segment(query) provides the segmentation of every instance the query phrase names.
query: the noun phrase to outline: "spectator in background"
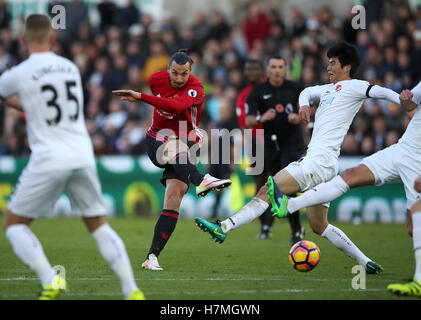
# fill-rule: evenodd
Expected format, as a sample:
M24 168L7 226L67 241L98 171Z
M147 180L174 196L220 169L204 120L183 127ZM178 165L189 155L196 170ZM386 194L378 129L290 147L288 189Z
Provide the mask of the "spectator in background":
M147 84L150 76L154 73L158 71L165 70L168 66L169 61L170 57L166 51L162 42L160 41L154 41L150 46L150 54L146 59L144 67L142 71L141 78L143 85Z
M344 156L350 156L357 155L358 153L358 144L354 134L351 132L350 132L345 136L341 149L341 155Z
M381 150L385 147L385 143L387 132L387 122L385 116L381 115L377 115L373 120L373 136L375 144L375 151Z
M305 33L306 29L306 20L297 7L292 7L290 10L290 18L291 22L290 25L291 27L289 31L289 35L301 36Z
M222 13L218 11L214 11L212 15L211 23L209 31L207 38L210 39L220 40L226 37L230 32L230 27L229 25L226 21Z
M114 25L114 17L116 13L118 8L117 7L113 1L106 0L102 0L97 6L98 11L100 15L100 21L99 28L101 32L103 32L110 26Z
M360 145L360 151L359 153L364 156L368 156L376 152L375 146L375 142L372 136L368 135L367 135L363 137L363 138Z
M356 29L352 26L352 22L354 18L357 14L357 12L352 12L354 5L350 5L347 16L345 20L343 21L342 26L342 33L345 41L349 42L350 43L354 43L356 42L357 34L357 29Z
M139 10L133 0L127 0L126 2L126 6L123 7L118 9L117 13L115 16L116 20L115 22L116 26L123 28L127 28L134 24L135 24L139 22L141 18L141 14Z
M247 41L249 51L252 49L255 41L259 40L263 42L269 34L271 28L271 24L269 18L267 14L261 11L258 2L253 1L248 4L247 9L247 15L243 23L243 28Z
M8 28L10 23L10 14L7 8L6 4L4 0L0 0L0 29Z
M16 59L11 55L7 52L2 44L0 44L0 74L11 67L15 64L16 64Z

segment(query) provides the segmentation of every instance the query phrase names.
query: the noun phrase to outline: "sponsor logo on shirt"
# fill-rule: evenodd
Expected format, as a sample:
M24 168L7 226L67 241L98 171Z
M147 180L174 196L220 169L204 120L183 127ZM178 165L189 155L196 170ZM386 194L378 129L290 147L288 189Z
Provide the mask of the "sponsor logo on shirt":
M265 94L267 95L263 95L263 99L266 100L272 97L272 94Z
M341 90L342 86L339 84L335 87L335 91L338 92Z
M167 119L172 119L176 116L175 115L165 111L157 109L155 109L159 115Z

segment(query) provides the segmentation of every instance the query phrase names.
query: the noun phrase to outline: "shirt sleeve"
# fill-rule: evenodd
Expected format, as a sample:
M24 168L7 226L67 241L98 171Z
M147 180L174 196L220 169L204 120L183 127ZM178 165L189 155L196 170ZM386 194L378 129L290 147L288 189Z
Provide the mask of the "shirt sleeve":
M197 106L202 104L204 96L204 89L200 86L195 86L188 90L180 96L176 98L170 98L158 97L143 93L141 96L141 100L152 105L153 106L158 109L175 114L180 114L185 110L193 106Z
M17 93L18 93L20 81L19 82L18 69L14 67L4 72L0 77L0 99L5 99Z
M325 85L321 86L315 85L317 86L308 87L301 91L300 95L299 96L299 106L306 106L304 105L310 106L310 102L315 99L319 99L325 88Z
M400 105L399 94L394 91L390 89L386 88L376 85L370 87L367 91L367 97L372 98L383 99L388 100L396 104Z
M246 115L249 116L247 115L257 116L259 109L259 105L260 101L258 93L258 89L257 91L256 88L253 88L247 97L245 104Z

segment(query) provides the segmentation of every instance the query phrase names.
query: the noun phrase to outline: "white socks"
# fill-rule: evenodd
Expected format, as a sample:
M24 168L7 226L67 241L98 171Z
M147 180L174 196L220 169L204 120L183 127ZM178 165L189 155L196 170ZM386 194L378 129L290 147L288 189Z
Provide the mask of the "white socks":
M256 218L263 214L265 210L269 207L269 204L262 200L256 197L253 198L253 199L240 209L237 213L225 220L221 222L221 227L224 233L226 233L233 229L234 229L251 222Z
M23 224L18 224L10 226L6 230L6 236L12 245L14 251L17 256L37 274L42 284L46 285L50 285L55 275L54 269L51 266L44 252L41 244L37 238L27 226Z
M288 200L287 208L289 212L294 212L299 210L303 208L325 203L332 201L338 198L344 194L349 191L349 187L343 179L338 175L333 179L328 182L320 184L309 190L305 192L300 196L292 198Z
M106 223L95 230L92 234L98 245L100 251L103 257L108 263L121 282L123 294L127 297L129 297L134 289L138 289L135 282L131 265L123 242L116 232Z
M414 278L419 282L421 282L421 212L416 212L412 214L413 230L412 234L413 238L413 242L415 257L415 262L416 262Z
M357 260L359 264L365 266L370 259L364 255L346 235L345 233L333 225L329 224L324 231L321 236L328 239L332 243L340 250L346 254L350 257Z

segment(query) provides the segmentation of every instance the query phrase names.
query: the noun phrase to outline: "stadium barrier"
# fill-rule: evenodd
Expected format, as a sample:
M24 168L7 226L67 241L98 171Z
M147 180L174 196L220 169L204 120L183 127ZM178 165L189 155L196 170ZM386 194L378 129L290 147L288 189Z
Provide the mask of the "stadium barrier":
M130 156L106 156L97 158L98 173L102 184L104 199L107 205L107 211L110 216L122 217L126 216L147 217L158 216L161 210L164 197L164 189L160 182L161 170L153 165L147 156L134 157ZM363 222L405 223L406 201L402 183L397 183L376 187L371 186L354 189L332 203L329 212L329 220L333 221L352 222L356 224ZM230 215L240 209L255 193L255 186L253 177L245 174L247 165L244 160L236 169L231 178L234 184L223 192L218 210L218 217L222 218ZM27 159L23 159L6 156L1 156L0 161L0 214L4 214L9 197L18 178L27 163ZM198 198L195 194L195 189L192 185L181 203L180 218L192 218L198 216L206 218L212 217L215 195L211 192L206 198ZM66 195L62 195L58 201L51 216L59 215L72 216L70 201ZM341 170L354 165L359 162L360 158L340 157ZM204 173L207 169L199 163L199 170Z

